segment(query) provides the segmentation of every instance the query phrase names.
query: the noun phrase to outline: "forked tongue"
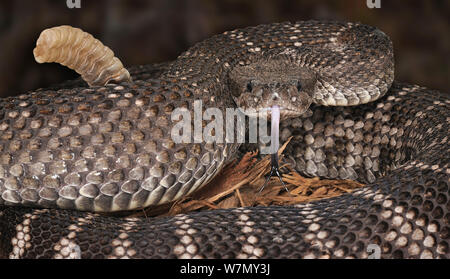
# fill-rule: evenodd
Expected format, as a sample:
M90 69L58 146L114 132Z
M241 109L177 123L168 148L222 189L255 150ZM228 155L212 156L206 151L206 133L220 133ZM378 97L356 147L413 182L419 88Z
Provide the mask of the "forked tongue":
M270 147L271 159L271 170L269 175L265 183L261 188L259 192L261 192L267 184L271 176L275 174L279 179L286 190L289 194L289 192L287 188L281 177L279 170L279 164L278 160L279 160L278 156L280 128L280 109L277 105L271 106L271 143Z
M277 155L279 147L279 132L280 126L279 128L280 120L280 109L277 105L273 105L271 109L271 145L270 152L272 155L276 154L277 161L278 161L278 157Z

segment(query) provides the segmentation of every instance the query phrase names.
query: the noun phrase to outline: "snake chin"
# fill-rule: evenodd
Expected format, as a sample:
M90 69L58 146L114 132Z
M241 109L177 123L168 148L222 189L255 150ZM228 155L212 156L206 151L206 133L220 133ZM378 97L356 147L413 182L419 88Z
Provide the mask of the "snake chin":
M266 117L270 118L270 108L277 105L280 109L280 115L281 119L287 119L293 117L297 117L303 114L310 106L312 102L312 98L306 93L301 90L298 90L296 85L297 81L291 81L284 83L255 83L251 91L241 93L240 96L234 97L234 101L243 113L251 117Z
M241 112L250 117L263 117L268 119L269 120L273 119L272 118L271 107L263 107L259 109L255 110L247 107L241 107L240 105L239 109ZM285 107L281 106L280 109L280 119L283 120L291 118L298 117L304 114L307 109L304 110L292 109Z

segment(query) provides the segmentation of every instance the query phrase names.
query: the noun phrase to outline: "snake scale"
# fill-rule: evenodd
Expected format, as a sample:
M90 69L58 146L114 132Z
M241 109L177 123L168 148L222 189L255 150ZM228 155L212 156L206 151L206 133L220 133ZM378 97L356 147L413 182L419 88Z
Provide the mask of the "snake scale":
M378 246L381 258L449 258L449 143L450 101L447 95L415 85L394 81L392 44L386 35L377 29L363 24L321 21L269 24L235 30L211 37L195 45L172 62L155 66L149 65L129 68L133 81L88 88L81 80L0 100L0 257L20 258L367 258ZM331 178L349 178L367 183L364 188L333 198L299 205L227 209L185 214L164 218L119 218L84 211L122 211L168 202L198 189L218 173L224 164L234 158L239 143L174 143L169 136L174 123L169 116L177 107L192 109L194 100L202 100L204 107L230 108L279 105L282 112L281 141L294 136L286 151L288 161L303 175Z

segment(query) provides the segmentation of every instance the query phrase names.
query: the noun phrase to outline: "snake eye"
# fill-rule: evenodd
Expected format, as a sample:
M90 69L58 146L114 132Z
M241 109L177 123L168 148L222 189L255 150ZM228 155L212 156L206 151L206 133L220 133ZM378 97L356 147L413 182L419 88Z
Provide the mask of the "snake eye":
M300 82L297 82L297 86L296 87L299 92L301 91L302 87L302 86Z
M246 89L248 92L252 92L253 86L251 82L251 81L247 83Z

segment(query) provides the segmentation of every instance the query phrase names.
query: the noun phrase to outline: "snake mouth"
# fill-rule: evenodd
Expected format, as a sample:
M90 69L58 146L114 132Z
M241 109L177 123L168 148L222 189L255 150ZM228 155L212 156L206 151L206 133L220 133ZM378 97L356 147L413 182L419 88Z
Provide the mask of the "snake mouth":
M300 116L308 109L312 102L310 95L293 87L289 84L285 84L280 88L272 88L269 86L265 86L261 89L254 89L247 92L243 92L238 96L233 97L235 102L241 111L250 117L265 117L270 119L271 117L270 110L275 106L280 109L280 119L283 120Z
M253 118L253 117L257 118L258 117L266 118L270 120L271 120L272 113L272 109L271 107L259 108L255 109L253 108L249 108L239 107L239 110L246 115ZM283 120L290 118L297 117L301 116L304 112L304 111L295 110L288 107L279 106L280 114L280 119Z

